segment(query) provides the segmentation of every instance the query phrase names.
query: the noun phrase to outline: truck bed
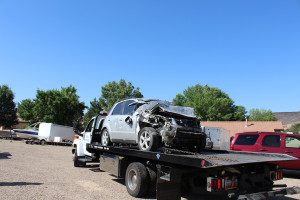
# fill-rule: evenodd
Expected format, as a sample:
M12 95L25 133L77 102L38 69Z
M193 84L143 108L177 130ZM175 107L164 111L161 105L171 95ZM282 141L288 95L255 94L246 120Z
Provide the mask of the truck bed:
M296 160L297 158L284 154L266 153L245 152L237 151L210 150L205 150L200 153L196 153L173 149L165 148L158 152L144 151L139 150L135 148L123 147L114 147L112 146L106 147L98 145L91 145L89 144L88 148L94 150L98 150L109 153L117 154L121 156L129 156L137 158L141 158L150 160L163 162L175 164L200 168L207 168L238 165L255 163L270 162L281 161Z

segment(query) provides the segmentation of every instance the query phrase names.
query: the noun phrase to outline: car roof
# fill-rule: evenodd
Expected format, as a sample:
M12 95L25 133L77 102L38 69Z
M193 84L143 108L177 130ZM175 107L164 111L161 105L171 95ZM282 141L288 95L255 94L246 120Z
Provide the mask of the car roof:
M126 101L131 100L133 100L139 102L140 101L141 102L156 101L161 101L157 99L149 99L143 98L139 98L131 97L133 98L128 98L122 99L116 102L115 104Z
M295 136L300 137L300 135L296 134L285 133L281 132L244 132L240 133L236 133L236 135L240 135L253 134L265 135L266 134L272 134L277 135L275 134L284 135L290 135L288 136L292 135Z

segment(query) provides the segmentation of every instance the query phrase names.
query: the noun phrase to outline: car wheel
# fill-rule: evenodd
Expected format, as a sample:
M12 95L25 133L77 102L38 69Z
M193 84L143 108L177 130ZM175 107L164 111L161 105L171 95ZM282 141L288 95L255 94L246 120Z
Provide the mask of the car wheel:
M109 133L107 129L105 129L102 131L101 138L101 145L104 146L110 146L111 145Z
M148 127L144 127L140 132L138 142L138 146L140 150L147 151L156 151L159 146L159 138L155 129Z
M149 183L148 171L144 165L138 162L133 162L135 163L131 163L127 168L125 178L126 188L129 194L134 197L142 197L146 195L148 189Z

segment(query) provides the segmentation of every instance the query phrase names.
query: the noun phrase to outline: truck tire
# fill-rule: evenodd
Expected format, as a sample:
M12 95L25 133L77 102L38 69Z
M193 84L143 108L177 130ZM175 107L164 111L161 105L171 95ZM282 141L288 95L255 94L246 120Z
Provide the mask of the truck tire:
M148 191L147 194L149 196L155 196L156 192L157 175L157 174L154 170L147 166L147 168L146 166L149 176L149 181L150 179Z
M86 163L78 160L77 152L76 148L73 154L74 167L85 167L86 165Z
M140 131L138 139L138 146L140 150L147 151L156 151L159 146L160 142L159 141L159 137L157 134L157 133L154 128L149 127L145 127Z
M134 197L141 197L145 196L148 190L149 182L149 175L147 170L145 166L141 163L137 162L132 162L127 168L125 178L126 188L129 194Z
M46 143L46 141L45 140L41 140L40 143L41 145L45 145Z
M110 146L111 145L110 136L108 131L106 128L102 131L101 136L101 145L104 146Z

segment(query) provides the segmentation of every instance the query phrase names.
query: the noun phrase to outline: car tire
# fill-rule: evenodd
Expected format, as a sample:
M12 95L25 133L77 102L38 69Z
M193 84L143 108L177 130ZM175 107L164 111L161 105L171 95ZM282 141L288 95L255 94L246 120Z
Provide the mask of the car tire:
M107 129L104 129L101 134L101 145L104 146L110 146L111 144L110 137L109 133Z
M159 147L160 142L159 141L159 137L157 133L154 128L148 127L142 128L139 134L138 141L138 146L140 150L147 151L156 151Z
M141 197L145 196L148 190L149 183L149 179L148 172L145 166L141 163L137 162L133 162L128 166L126 171L125 180L126 188L129 194L134 197Z

